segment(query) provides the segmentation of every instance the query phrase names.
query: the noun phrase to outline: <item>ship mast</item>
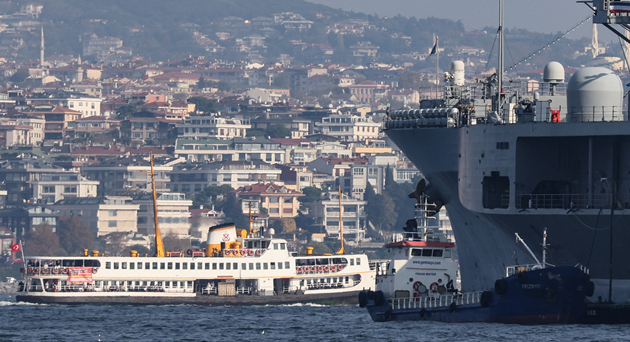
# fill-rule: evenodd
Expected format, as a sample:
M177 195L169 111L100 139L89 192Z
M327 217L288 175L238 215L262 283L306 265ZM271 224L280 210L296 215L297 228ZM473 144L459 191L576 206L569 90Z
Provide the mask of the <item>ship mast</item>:
M502 108L503 103L502 99L503 87L504 57L504 33L503 29L504 23L504 8L503 10L504 0L499 0L499 26L498 31L499 35L498 50L498 59L497 82L497 106L496 110L499 115L499 117L505 120L503 117Z
M158 224L157 196L156 191L155 185L154 160L152 152L151 151L150 158L151 172L149 173L151 177L152 183L153 205L154 216L155 232L156 257L165 257L165 251L164 246Z
M342 202L341 204L342 194L340 185L338 185L339 205L339 219L340 235L341 245L340 249L335 253L338 254L344 254L345 252L344 245L343 232L342 211Z

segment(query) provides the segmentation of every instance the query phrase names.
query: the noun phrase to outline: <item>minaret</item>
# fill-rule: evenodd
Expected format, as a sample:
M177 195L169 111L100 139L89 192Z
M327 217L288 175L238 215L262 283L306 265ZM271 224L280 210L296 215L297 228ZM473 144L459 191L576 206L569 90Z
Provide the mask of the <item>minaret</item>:
M40 66L43 67L44 63L44 53L45 49L44 40L44 36L43 25L41 28L41 34L40 59Z

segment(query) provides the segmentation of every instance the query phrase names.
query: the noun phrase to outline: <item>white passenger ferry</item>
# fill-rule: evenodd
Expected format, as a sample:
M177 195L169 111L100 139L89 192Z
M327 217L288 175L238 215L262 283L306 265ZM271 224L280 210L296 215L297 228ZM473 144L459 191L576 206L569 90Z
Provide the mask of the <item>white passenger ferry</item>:
M273 237L274 229L269 229L267 235L251 228L251 212L249 229L238 229L231 223L210 227L205 249L165 252L157 220L156 191L153 185L154 204L156 257L142 257L134 250L129 257L110 257L85 249L83 257L32 257L27 260L22 270L24 279L20 284L17 301L37 303L62 303L67 304L90 303L169 304L239 305L262 304L303 303L342 304L357 302L359 291L374 289L376 271L370 268L367 256L363 254L344 254L343 234L341 230L341 247L337 254L313 255L313 247L307 247L306 255L289 252L287 240ZM151 156L151 176L153 180L153 157Z
M223 305L288 303L307 302L330 304L342 304L356 301L359 291L373 288L375 283L375 271L371 269L366 254L349 255L313 255L310 246L305 256L290 252L286 240L273 237L272 233L265 235L235 228L232 223L210 227L207 247L203 250L190 250L166 253L167 257L142 257L132 251L130 257L107 257L94 250L89 256L87 249L82 257L35 257L29 258L23 271L24 277L17 300L26 302L75 304L80 303L122 303L171 304L181 303Z

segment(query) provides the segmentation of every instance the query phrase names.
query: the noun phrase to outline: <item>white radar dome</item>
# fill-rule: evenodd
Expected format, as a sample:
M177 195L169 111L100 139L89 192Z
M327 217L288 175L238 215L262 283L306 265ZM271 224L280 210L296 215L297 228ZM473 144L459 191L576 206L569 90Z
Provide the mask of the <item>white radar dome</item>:
M451 63L451 73L453 76L453 85L459 86L463 86L465 83L465 65L463 61L456 60Z
M552 61L547 64L544 69L543 76L544 82L551 83L564 83L565 78L565 74L564 67L558 62Z
M621 79L609 69L601 67L588 67L579 70L572 76L567 85L567 97L568 115L567 119L571 122L604 121L619 121L624 120L623 105L623 85Z

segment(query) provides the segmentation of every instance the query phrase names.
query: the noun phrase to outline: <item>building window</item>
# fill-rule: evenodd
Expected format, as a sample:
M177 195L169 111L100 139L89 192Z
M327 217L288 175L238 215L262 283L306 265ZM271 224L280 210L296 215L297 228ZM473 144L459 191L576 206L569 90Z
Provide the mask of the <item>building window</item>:
M77 190L76 191L76 186L68 186L64 187L64 193L71 193L76 194Z
M109 215L110 217L113 216L117 216L117 210L109 210L108 213L109 211Z
M117 221L108 221L108 227L112 228L113 227L117 227Z
M279 203L279 198L277 197L271 197L270 199L269 197L269 202L272 203Z

